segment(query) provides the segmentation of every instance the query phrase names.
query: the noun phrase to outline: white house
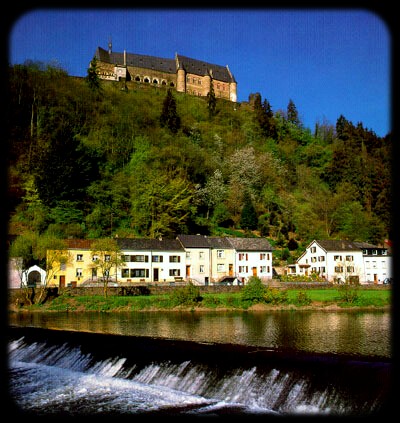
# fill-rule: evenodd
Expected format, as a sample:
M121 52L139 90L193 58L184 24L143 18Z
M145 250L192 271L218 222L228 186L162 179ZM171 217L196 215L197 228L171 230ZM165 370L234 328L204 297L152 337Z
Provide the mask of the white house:
M132 238L116 239L119 247L123 252L125 264L118 271L117 277L120 282L173 282L177 280L183 280L185 277L185 251L178 240L170 239L156 239Z
M341 240L314 240L307 247L305 251L298 259L294 265L287 266L287 274L309 276L312 274L317 274L330 282L339 282L352 281L362 283L368 283L372 282L376 284L383 283L384 279L392 277L392 257L388 253L387 248L377 246L364 242L360 242Z
M201 235L179 235L177 238L185 250L185 278L192 281L195 285L207 285L211 282L210 279L212 274L211 265L212 262L211 257L211 251L208 237Z
M272 279L272 248L270 244L266 239L260 238L229 238L229 241L235 250L235 275L241 280L246 280L251 276L258 276L261 280L266 281Z
M222 281L227 278L236 278L240 281L245 283L250 276L257 276L264 280L272 279L272 247L266 239L260 238L209 237L201 235L179 235L177 238L182 244L186 251L186 277L201 284L217 283Z

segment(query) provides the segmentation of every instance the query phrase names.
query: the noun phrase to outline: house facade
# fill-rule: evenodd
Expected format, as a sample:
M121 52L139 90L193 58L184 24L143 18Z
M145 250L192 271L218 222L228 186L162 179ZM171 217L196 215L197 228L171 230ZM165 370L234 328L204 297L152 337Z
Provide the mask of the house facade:
M225 99L233 102L237 102L237 83L228 66L217 65L175 54L175 58L171 59L123 52L113 52L111 42L107 51L99 46L95 53L97 64L97 72L100 79L112 81L123 81L127 83L134 83L147 84L157 87L167 87L177 91L197 96L207 96L212 84L216 97Z
M316 274L330 282L337 283L342 283L346 281L364 283L370 283L381 284L387 278L392 278L392 257L388 252L387 248L375 246L369 243L341 240L314 240L307 247L305 251L298 259L294 265L287 266L287 274L291 275L310 276Z
M260 238L230 238L229 240L235 251L235 257L234 261L235 265L234 271L240 280L245 279L251 276L256 276L265 281L272 279L272 247L266 239Z
M244 283L252 276L258 276L263 280L272 279L272 248L267 240L255 238L247 238L209 237L201 235L181 235L174 239L163 239L119 238L115 239L121 252L122 260L121 264L111 269L108 276L110 283L126 284L143 283L169 283L179 281L190 281L197 285L207 285L221 282L226 277L235 278ZM68 260L59 264L49 285L61 287L70 286L89 286L97 283L105 276L95 264L96 258L93 254L91 240L70 240L65 240L68 256Z

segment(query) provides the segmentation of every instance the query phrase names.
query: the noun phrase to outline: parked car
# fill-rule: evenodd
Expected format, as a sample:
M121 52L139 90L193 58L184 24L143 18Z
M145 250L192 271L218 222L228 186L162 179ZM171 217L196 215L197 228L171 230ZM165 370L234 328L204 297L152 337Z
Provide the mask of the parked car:
M392 278L386 278L383 280L383 284L392 284Z

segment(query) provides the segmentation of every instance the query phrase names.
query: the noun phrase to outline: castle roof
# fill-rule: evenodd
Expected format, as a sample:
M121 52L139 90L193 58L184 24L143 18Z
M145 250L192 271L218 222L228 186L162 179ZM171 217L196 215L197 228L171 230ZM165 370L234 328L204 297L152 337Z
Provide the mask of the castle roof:
M177 54L176 57L180 67L182 67L187 72L193 74L202 76L207 75L211 75L213 79L225 82L235 82L233 75L230 73L228 68L220 65L211 64L200 60L194 59Z
M215 79L224 82L236 82L228 67L212 64L176 54L176 59L171 59L130 53L110 52L98 46L95 56L99 61L112 64L119 66L124 66L124 65L169 73L176 73L179 68L183 69L188 73L194 74L199 76L210 75Z

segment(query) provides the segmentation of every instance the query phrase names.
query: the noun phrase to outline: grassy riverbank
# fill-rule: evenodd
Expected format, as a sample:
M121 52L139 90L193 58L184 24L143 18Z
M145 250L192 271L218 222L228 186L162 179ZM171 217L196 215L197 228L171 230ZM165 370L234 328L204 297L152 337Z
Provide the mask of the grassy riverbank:
M262 293L249 291L212 293L202 293L196 287L174 288L170 293L146 295L126 296L110 295L106 297L102 295L84 295L74 296L67 292L43 304L18 306L10 305L10 310L15 312L34 311L58 311L79 312L86 311L107 312L130 311L179 310L205 311L210 310L260 310L293 309L304 310L309 309L332 310L355 309L389 309L391 305L391 289L374 289L358 287L354 287L319 289L265 289Z

